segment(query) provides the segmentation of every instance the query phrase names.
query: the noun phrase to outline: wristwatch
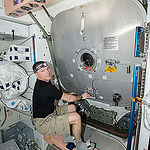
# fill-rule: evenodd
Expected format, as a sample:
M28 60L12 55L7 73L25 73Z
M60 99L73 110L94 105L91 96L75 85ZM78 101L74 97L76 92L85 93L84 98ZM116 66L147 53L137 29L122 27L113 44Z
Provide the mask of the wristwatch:
M82 98L82 94L80 97L81 101L83 97Z

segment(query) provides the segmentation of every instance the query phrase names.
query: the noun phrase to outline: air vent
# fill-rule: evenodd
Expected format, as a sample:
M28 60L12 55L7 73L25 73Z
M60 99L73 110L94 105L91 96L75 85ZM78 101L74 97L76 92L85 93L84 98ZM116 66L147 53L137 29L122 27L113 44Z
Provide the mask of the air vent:
M19 17L24 15L30 11L34 10L36 8L40 7L40 6L45 4L51 1L52 0L11 0L7 1L9 0L4 0L5 6L5 11L6 15L14 17Z

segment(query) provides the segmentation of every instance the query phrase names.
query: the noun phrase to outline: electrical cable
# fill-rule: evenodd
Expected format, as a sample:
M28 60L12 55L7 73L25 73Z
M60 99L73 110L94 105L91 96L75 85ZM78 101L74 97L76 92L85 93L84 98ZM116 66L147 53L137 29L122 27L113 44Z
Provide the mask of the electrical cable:
M30 37L26 39L22 42L17 45L21 45L26 42L33 37L31 35Z

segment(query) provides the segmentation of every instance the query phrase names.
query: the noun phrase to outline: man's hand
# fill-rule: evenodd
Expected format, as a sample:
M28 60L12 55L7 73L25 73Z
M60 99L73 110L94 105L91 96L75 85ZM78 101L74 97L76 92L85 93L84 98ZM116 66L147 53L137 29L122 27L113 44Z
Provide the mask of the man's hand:
M63 100L69 102L75 102L82 99L93 98L87 93L82 94L82 97L78 95L74 95L74 93L63 93L63 94L61 98Z
M87 92L82 94L82 99L92 98L92 96L90 96Z

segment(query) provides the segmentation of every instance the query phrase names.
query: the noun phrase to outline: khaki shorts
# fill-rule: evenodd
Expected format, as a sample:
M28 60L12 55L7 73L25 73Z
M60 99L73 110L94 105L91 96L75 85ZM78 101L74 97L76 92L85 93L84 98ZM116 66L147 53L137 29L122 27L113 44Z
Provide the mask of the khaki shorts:
M68 105L64 105L66 106L60 106L62 107L57 106L54 112L54 113L51 114L44 118L37 118L33 119L33 121L35 125L35 127L41 134L46 135L52 136L55 135L66 134L70 134L69 116L68 109Z

